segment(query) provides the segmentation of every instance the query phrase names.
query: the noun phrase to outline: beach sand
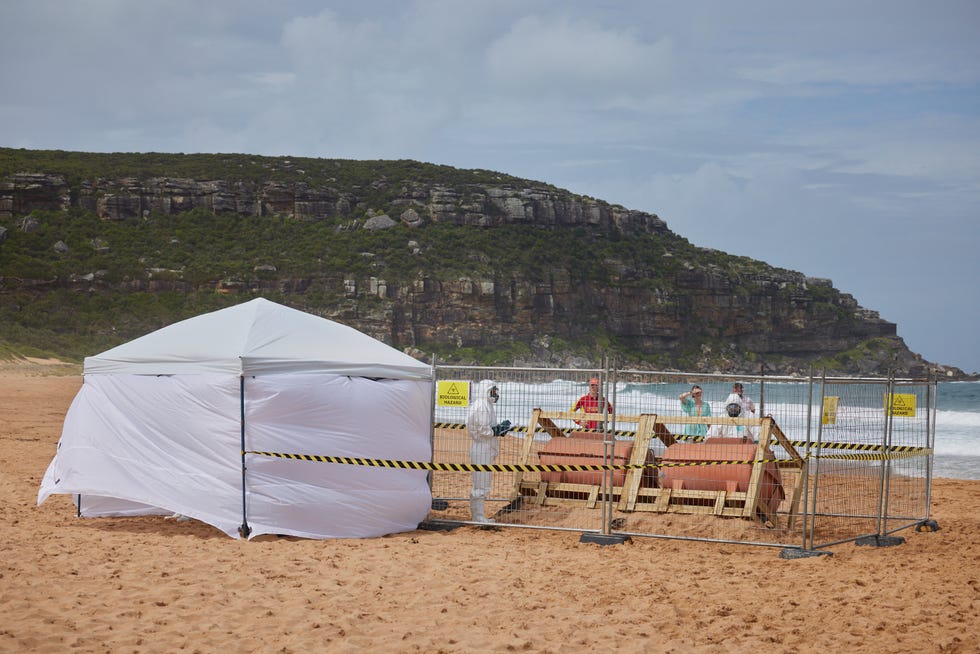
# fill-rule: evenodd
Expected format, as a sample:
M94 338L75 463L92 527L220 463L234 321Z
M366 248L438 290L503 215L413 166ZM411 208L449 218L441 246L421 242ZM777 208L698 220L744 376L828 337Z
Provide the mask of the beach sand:
M468 526L449 531L417 531L373 539L320 541L267 537L241 542L197 521L177 523L161 517L78 519L69 498L58 495L35 507L39 482L55 451L64 415L81 382L80 375L52 376L45 362L0 367L0 631L0 652L349 652L386 650L397 652L590 652L598 650L632 652L980 652L980 481L935 479L931 514L941 528L935 532L901 531L904 545L877 548L846 543L829 548L832 555L784 561L776 548L642 538L611 547L579 542L579 532Z

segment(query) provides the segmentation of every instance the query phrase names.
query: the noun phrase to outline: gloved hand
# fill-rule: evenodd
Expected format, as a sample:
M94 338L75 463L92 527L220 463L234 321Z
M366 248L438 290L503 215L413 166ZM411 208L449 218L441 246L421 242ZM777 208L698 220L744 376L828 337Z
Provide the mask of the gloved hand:
M492 431L493 435L498 437L503 436L512 428L511 422L509 420L505 420L492 427Z

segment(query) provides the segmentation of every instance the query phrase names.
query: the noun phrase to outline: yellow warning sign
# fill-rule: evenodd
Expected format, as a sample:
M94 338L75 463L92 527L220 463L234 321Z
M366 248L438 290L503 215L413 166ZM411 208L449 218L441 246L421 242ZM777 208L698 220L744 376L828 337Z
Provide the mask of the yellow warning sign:
M836 424L838 406L839 400L839 396L825 396L823 404L822 424L827 425L832 425Z
M916 396L913 394L892 394L890 405L887 395L885 401L885 407L886 415L905 417L915 417L916 413Z
M465 381L457 381L447 380L447 381L437 381L437 406L455 406L464 407L469 405L469 383Z

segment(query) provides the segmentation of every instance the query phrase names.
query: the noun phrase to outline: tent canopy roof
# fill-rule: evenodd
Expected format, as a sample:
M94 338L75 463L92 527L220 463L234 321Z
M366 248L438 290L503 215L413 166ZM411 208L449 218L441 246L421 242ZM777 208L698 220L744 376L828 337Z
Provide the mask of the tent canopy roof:
M224 373L247 375L299 372L323 372L352 376L397 379L432 379L430 366L350 327L260 298L228 308L186 319L86 359L83 374L105 374L116 373L156 375L206 373Z

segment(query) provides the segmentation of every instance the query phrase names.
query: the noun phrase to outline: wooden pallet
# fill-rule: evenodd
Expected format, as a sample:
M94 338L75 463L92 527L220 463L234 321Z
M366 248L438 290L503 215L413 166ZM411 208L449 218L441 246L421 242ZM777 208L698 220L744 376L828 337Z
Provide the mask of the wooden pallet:
M794 528L807 475L806 462L771 417L761 418L694 418L687 416L659 416L654 414L616 416L616 424L635 423L636 427L630 465L642 465L646 459L651 440L657 437L667 448L676 442L675 435L668 429L667 424L726 424L758 427L760 435L755 452L755 461L746 491L647 487L641 485L645 469L628 470L623 485L610 488L609 500L615 502L618 510L626 512L679 513L715 515L721 517L740 517L779 527L779 515L760 500L765 463L757 463L766 459L769 448L778 443L791 457L776 463L780 470L793 470L798 473L787 497L786 528ZM525 481L523 473L515 473L514 499L541 506L568 506L596 508L605 496L602 485ZM527 425L519 463L525 465L530 464L533 438L539 427L553 438L566 438L564 431L555 424L555 420L603 420L603 415L566 412L550 412L534 409Z

